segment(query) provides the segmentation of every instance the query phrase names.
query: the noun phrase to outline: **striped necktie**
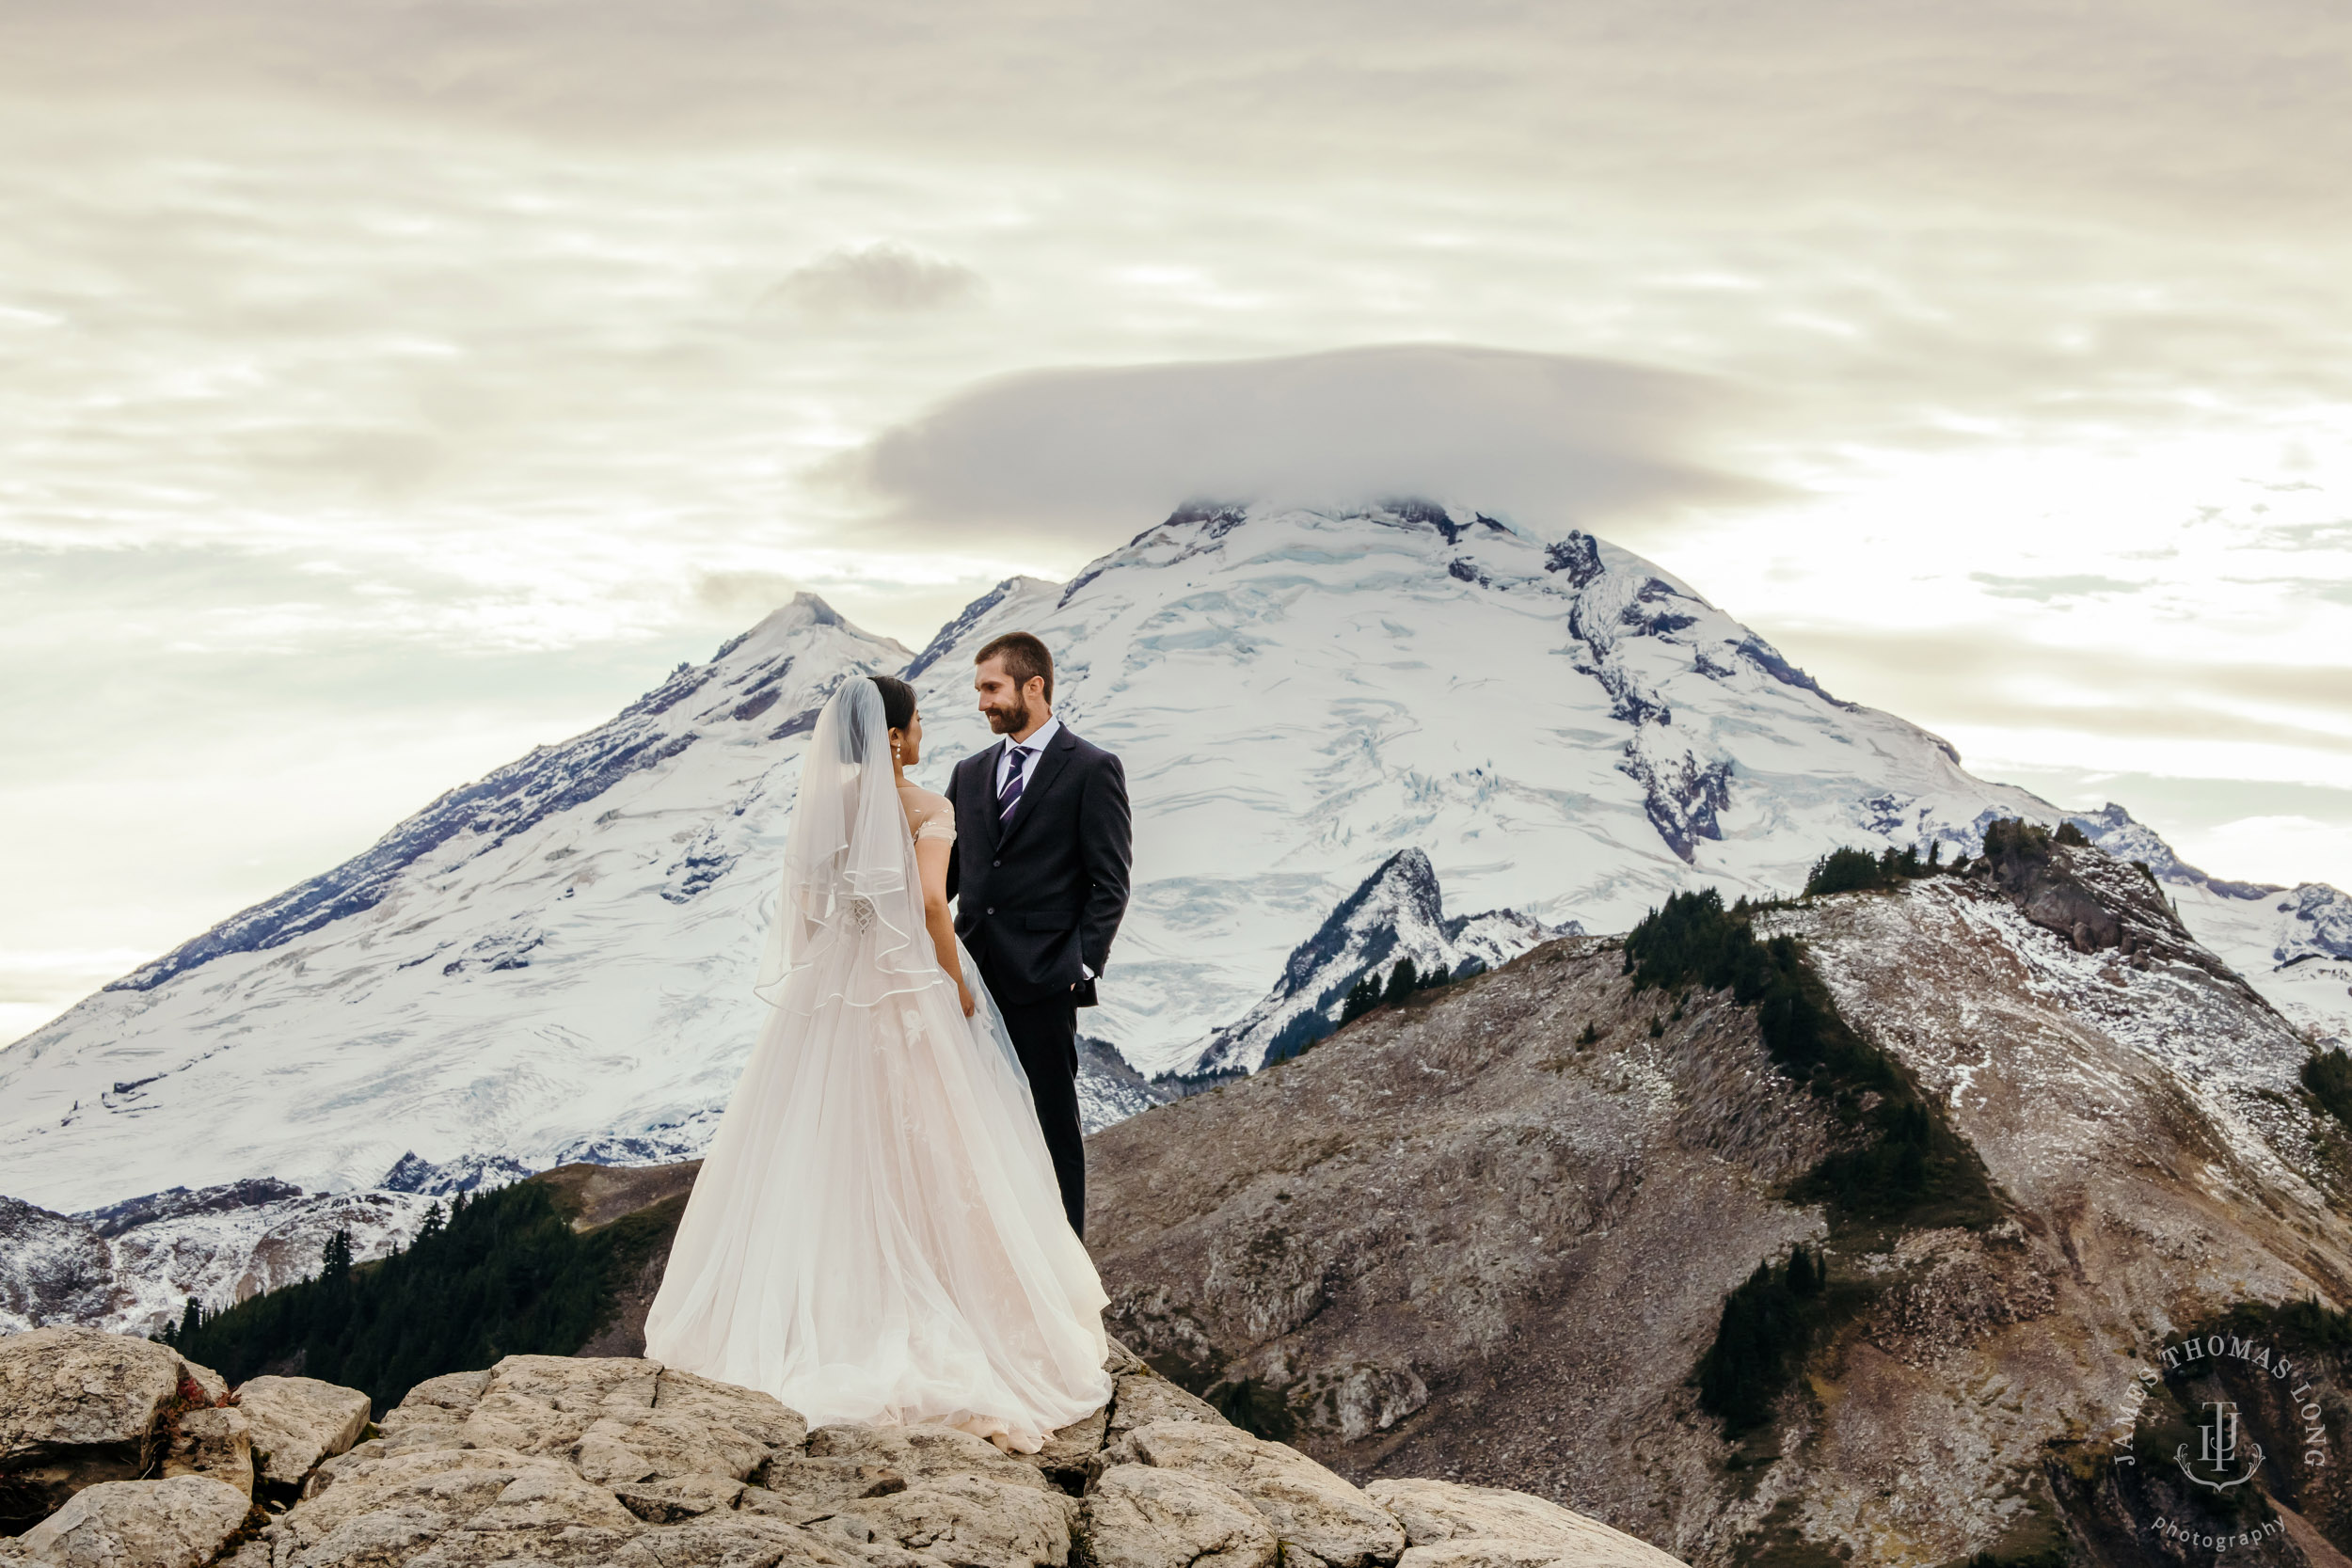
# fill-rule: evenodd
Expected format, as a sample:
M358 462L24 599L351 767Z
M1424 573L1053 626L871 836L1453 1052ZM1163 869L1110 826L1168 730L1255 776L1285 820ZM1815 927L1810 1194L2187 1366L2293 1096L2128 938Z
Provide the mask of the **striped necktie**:
M999 823L1008 819L1017 804L1025 788L1025 763L1029 749L1024 746L1009 747L1009 766L1006 781L999 796Z

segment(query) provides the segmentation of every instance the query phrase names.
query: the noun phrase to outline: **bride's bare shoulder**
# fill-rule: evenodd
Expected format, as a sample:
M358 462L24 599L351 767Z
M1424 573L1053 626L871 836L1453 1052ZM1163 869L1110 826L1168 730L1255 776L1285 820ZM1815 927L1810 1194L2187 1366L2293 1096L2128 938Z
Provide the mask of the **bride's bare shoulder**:
M903 805L911 818L920 820L951 809L947 798L911 784L899 785L899 792Z

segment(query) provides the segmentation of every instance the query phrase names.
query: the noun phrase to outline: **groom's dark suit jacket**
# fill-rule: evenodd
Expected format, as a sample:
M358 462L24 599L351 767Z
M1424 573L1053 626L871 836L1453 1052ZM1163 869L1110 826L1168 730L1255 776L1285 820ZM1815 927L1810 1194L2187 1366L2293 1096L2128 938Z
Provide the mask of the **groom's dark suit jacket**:
M1130 812L1121 766L1116 757L1078 738L1065 725L1044 745L1010 817L999 823L995 782L1002 742L957 765L948 785L957 829L947 877L947 892L958 899L956 926L1003 1014L1007 1031L1026 1076L1070 1225L1083 1238L1085 1227L1085 1155L1076 1087L1075 1007L1095 1005L1095 987L1081 965L1102 975L1127 902L1131 863Z
M956 927L1000 1005L1022 1006L1065 997L1078 1006L1095 1006L1095 984L1084 977L1082 964L1101 976L1127 904L1131 863L1131 818L1120 759L1076 736L1065 724L1047 744L1009 819L998 823L995 779L1002 741L957 764L948 785L957 832L946 885L958 903Z

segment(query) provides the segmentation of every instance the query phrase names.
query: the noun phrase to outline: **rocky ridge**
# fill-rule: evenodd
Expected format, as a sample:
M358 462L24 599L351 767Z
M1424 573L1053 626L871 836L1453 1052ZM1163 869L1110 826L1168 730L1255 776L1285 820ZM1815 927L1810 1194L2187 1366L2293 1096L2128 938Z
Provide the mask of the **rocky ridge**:
M1427 1481L1388 1481L1360 1490L1295 1449L1238 1429L1114 1344L1112 1402L1022 1456L947 1427L809 1426L773 1397L635 1358L517 1357L423 1383L371 1427L366 1395L307 1379L255 1378L234 1390L162 1345L85 1329L51 1328L0 1339L0 1485L19 1535L0 1544L0 1568L394 1568L501 1562L632 1568L1671 1568L1673 1558L1595 1521L1525 1494Z
M2161 1346L2232 1313L2352 1297L2352 1139L2298 1085L2310 1043L2182 927L2145 873L2095 849L2057 845L2031 869L1998 855L1981 872L1798 902L1757 916L1757 934L1795 937L1849 1024L1927 1094L1992 1178L1998 1212L1986 1222L1922 1227L1863 1226L1791 1191L1843 1137L1837 1105L1780 1068L1731 992L1636 990L1613 940L1554 941L1491 973L1379 1009L1287 1063L1111 1127L1091 1142L1096 1245L1119 1334L1156 1365L1361 1482L1410 1472L1528 1489L1710 1565L1794 1551L1791 1560L1941 1563L1981 1552L2027 1557L2131 1523L2111 1458ZM1803 1244L1823 1255L1843 1309L1761 1433L1732 1438L1700 1406L1691 1375L1716 1337L1725 1298L1758 1265ZM2270 1431L2265 1502L2313 1542L2299 1560L2330 1562L2352 1520L2325 1465L2306 1465ZM2316 1420L2340 1433L2352 1418L2324 1354ZM2096 1561L2164 1560L2129 1541Z

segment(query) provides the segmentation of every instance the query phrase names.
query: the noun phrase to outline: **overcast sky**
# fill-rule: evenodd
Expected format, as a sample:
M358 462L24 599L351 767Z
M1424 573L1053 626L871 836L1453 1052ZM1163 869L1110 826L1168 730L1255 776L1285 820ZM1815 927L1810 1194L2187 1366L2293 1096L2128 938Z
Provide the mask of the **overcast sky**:
M0 1039L228 913L348 855L445 787L590 724L801 587L909 643L1010 571L1064 576L1198 491L1431 488L1548 530L1580 523L1652 555L1848 697L1899 712L1957 741L1973 769L2081 805L2119 799L2217 874L2352 882L2352 11L2321 4L1244 5L502 3L0 3Z

